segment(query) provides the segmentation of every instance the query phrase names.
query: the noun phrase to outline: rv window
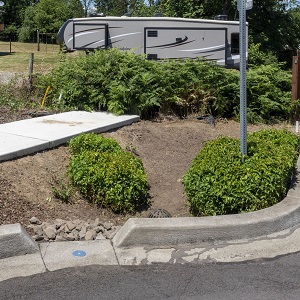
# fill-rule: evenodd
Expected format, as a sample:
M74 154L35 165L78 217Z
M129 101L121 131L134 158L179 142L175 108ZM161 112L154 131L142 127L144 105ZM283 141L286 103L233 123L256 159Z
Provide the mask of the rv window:
M232 33L231 36L231 53L234 54L239 54L239 33Z
M155 30L150 30L146 33L148 33L147 36L150 37L158 37L158 32Z
M147 57L148 60L157 60L158 58L157 54L148 54Z

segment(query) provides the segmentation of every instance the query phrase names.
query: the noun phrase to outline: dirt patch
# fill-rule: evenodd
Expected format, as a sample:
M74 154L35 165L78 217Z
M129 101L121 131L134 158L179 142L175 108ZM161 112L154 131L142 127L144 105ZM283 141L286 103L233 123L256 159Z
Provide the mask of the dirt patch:
M205 142L213 139L220 135L239 137L239 123L232 121L217 120L215 126L209 124L204 120L200 121L195 118L183 119L169 117L154 121L141 121L111 132L104 133L105 136L115 138L125 150L132 152L143 161L147 173L150 186L151 206L147 211L140 212L136 216L147 217L151 209L162 208L171 213L173 217L190 216L181 179L189 167L192 161ZM20 223L27 227L30 217L37 216L42 222L58 218L69 220L79 219L84 220L99 218L112 221L116 224L123 224L129 216L122 216L114 214L105 209L86 202L77 191L73 191L70 203L65 203L55 198L52 186L59 186L67 182L66 173L70 157L67 146L65 145L60 147L10 161L0 163L0 224ZM0 124L30 117L25 111L16 113L12 113L7 110L0 110ZM266 126L249 126L248 130L253 131L268 127ZM286 123L276 127L292 128Z

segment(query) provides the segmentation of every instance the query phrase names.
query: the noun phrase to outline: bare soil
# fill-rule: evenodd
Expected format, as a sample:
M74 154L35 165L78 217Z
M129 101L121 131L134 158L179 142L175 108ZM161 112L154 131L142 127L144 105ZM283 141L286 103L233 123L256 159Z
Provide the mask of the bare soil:
M214 139L220 135L239 137L240 133L239 123L232 120L216 120L215 126L208 124L206 120L201 121L194 117L186 119L179 119L175 117L162 117L153 121L141 121L111 132L104 133L105 136L115 138L125 150L132 152L143 161L147 173L150 186L151 206L148 210L137 213L136 217L147 217L150 211L157 208L163 208L170 212L173 217L186 216L190 215L181 179L205 141ZM53 186L59 187L61 183L68 184L66 173L70 157L66 144L60 147L10 161L0 162L0 224L20 223L26 227L29 223L29 219L34 216L43 221L48 221L58 218L69 220L79 219L84 220L99 218L103 220L109 220L119 225L123 224L130 216L117 215L104 208L88 203L76 190L72 190L72 196L67 204L53 196ZM0 123L5 123L31 117L27 111L11 112L5 109L0 109ZM256 126L248 126L248 131L253 131L268 127L266 125ZM276 127L292 129L290 125L281 124Z

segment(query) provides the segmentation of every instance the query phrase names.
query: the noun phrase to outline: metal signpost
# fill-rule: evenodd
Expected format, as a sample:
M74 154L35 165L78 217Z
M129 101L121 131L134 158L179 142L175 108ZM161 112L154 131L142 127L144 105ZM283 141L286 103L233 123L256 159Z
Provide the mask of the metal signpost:
M239 29L240 61L240 147L242 155L242 160L244 163L244 158L247 154L247 102L246 81L247 54L247 48L246 37L247 33L246 24L246 10L251 9L253 5L253 0L238 0L239 20Z

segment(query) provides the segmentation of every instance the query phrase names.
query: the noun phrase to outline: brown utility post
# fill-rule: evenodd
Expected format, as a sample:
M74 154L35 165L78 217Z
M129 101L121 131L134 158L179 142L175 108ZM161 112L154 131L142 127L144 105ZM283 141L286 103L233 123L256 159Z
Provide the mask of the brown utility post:
M292 69L292 101L295 101L300 98L300 50L297 50L297 55L295 56L293 56ZM296 104L295 109L294 115L295 121L298 117L297 106Z
M297 55L295 56L293 56L292 77L292 100L296 100L300 98L300 50L297 50Z
M32 87L33 70L34 58L34 53L30 53L29 64L29 69L28 84L30 90Z

